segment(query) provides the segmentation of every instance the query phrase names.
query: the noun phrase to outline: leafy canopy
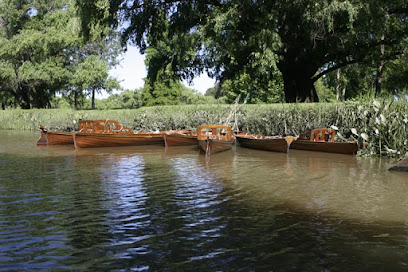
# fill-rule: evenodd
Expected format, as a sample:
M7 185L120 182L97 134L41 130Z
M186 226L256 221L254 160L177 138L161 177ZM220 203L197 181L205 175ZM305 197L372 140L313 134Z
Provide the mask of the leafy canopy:
M91 87L103 87L107 80L107 69L114 64L119 52L114 45L115 39L105 39L112 31L101 28L94 27L91 33L91 38L86 44L80 35L80 23L73 0L5 0L0 2L0 96L5 97L14 97L14 101L23 108L38 107L49 107L51 99L58 92L65 94L69 94L68 90L72 88L82 90Z
M173 52L172 56L166 55L167 63L154 70L165 70L170 59L173 74L183 79L196 75L204 70L222 83L230 80L237 81L246 80L262 82L255 85L262 89L260 97L264 91L271 96L276 95L269 85L283 83L286 102L307 101L317 101L318 97L314 85L316 81L337 69L358 63L366 65L386 60L393 60L405 54L408 31L406 22L408 7L406 0L372 0L362 1L340 0L275 0L271 1L247 0L186 0L176 1L170 0L100 1L77 0L85 32L100 24L123 27L122 35L123 39L137 45L143 53L147 48L162 48L162 43Z

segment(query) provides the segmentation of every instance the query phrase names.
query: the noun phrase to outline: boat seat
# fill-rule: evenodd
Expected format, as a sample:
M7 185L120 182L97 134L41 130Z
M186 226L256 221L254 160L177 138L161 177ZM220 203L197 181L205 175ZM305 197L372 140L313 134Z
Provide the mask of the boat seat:
M325 128L321 129L314 129L311 133L310 141L317 142L334 142L335 135L336 131L332 129L328 128Z

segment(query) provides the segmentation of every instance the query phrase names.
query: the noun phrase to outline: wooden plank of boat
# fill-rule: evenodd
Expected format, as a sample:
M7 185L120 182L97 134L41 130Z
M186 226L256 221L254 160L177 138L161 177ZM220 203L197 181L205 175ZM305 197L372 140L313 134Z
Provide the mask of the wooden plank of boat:
M190 131L171 131L164 134L163 134L165 145L166 147L175 146L197 145L198 145L197 134Z
M392 171L397 171L408 172L408 158L405 159L400 161L391 167L388 169Z
M37 142L37 145L63 145L74 144L74 136L77 131L65 132L67 131L48 131L44 126L40 125L41 135ZM84 132L87 131L91 131L90 129L86 127L87 124L95 121L89 120L79 120L79 130Z
M74 143L76 148L105 147L132 146L141 145L164 144L163 134L167 132L163 131L155 132L134 132L128 127L122 125L116 121L106 119L108 120L83 120L80 126L80 131L74 135Z
M358 142L338 142L334 141L335 130L329 129L314 129L310 134L310 138L306 137L300 137L296 140L290 145L290 149L294 149L303 150L324 152L346 154L356 154L359 149Z
M41 135L37 142L37 145L65 145L74 144L74 137L75 132L52 131L48 131L45 127L41 126L40 125Z
M231 127L222 125L205 125L197 127L197 137L199 145L202 150L206 152L206 155L209 155L231 149L235 141L235 137L233 136L231 131Z
M229 141L224 140L212 139L207 139L205 140L198 140L200 148L206 152L206 155L209 155L217 153L231 149L233 144L234 144L235 140L233 139Z
M280 152L286 153L289 151L289 147L294 139L295 138L291 136L283 137L279 137L259 135L251 134L241 133L235 136L239 144L243 147L261 150Z
M313 151L327 152L331 153L350 154L356 154L359 149L357 142L314 142L302 140L296 140L291 144L290 149L304 150Z
M138 133L125 134L113 133L88 133L90 132L82 133L80 132L75 134L74 139L76 149L77 148L103 147L133 146L141 145L164 144L163 135L166 132Z

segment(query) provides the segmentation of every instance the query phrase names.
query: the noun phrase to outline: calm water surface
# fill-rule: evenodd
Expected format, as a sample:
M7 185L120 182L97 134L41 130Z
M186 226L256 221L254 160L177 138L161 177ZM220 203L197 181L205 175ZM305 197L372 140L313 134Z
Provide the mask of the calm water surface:
M77 150L70 146L37 147L35 143L40 133L28 132L0 131L0 271L28 270L155 271L408 271L408 174L385 171L394 161L293 150L288 154L259 151L237 147L233 150L214 155L208 160L193 147L174 147L167 150L160 146L85 149Z

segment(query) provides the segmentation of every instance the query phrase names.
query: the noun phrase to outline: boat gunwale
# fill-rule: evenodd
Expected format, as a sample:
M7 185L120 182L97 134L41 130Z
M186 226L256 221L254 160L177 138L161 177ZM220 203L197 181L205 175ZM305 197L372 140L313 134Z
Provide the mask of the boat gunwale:
M251 134L247 133L249 134L238 134L234 136L238 139L240 138L252 140L263 140L267 141L272 140L282 140L286 141L285 137L281 136L272 136L257 134ZM261 138L258 138L259 137Z
M63 131L48 131L45 133L49 134L60 135L67 136L71 136L76 134L78 132L76 131L72 131L68 132L67 130L67 132Z
M336 141L332 142L314 141L303 139L298 139L294 141L292 142L294 143L303 143L316 145L317 144L326 144L330 145L343 144L357 144L358 146L358 142L356 141Z
M121 138L119 137L128 138L162 138L164 134L165 133L134 133L130 134L112 133L95 133L83 132L79 132L74 135L76 136L87 136L104 137L108 137Z

